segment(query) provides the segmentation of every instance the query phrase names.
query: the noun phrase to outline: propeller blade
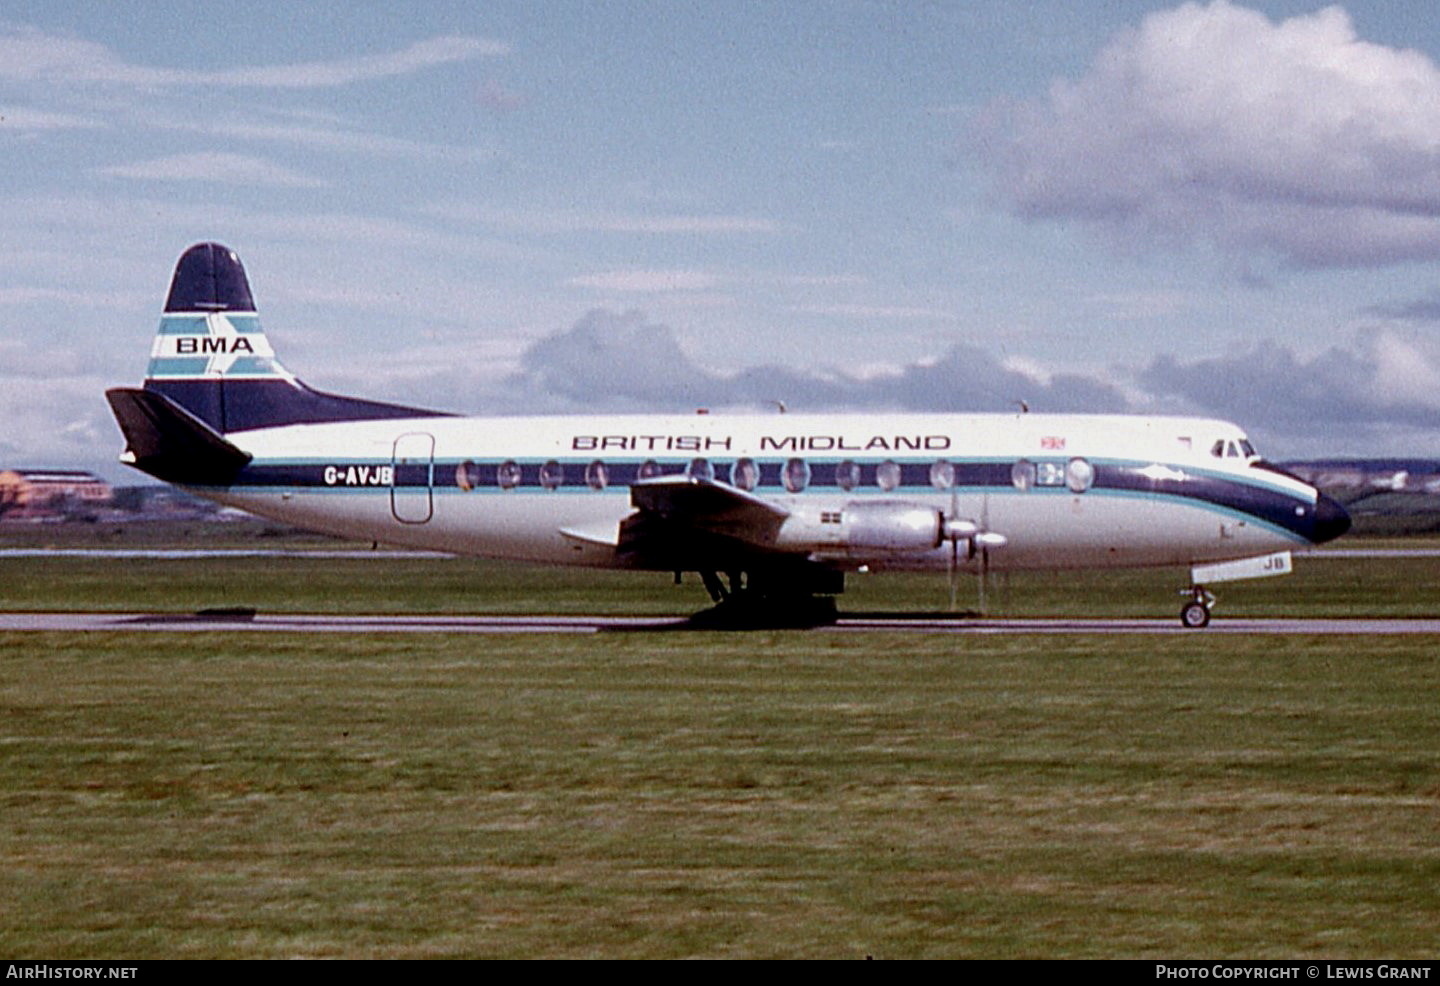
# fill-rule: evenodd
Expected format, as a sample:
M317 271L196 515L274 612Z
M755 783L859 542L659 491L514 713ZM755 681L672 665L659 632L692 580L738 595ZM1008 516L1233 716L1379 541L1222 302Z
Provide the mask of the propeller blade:
M982 617L988 615L988 604L986 591L988 578L989 556L988 548L982 547L980 551L980 563L978 585L979 612Z
M957 610L959 567L958 563L959 537L952 535L949 537L951 549L948 560L947 577L949 592L949 611L953 613ZM958 511L958 492L952 485L950 510L946 525L948 534L950 526L956 522Z
M1005 538L1001 535L995 535L988 531L989 523L989 498L987 494L982 500L980 531L974 535L971 545L972 554L978 551L980 556L979 573L979 610L982 617L988 616L988 606L987 591L989 572L989 548L997 537L1002 545Z
M951 551L948 557L947 572L949 591L949 611L954 612L957 608L958 580L958 548L959 540L951 538Z

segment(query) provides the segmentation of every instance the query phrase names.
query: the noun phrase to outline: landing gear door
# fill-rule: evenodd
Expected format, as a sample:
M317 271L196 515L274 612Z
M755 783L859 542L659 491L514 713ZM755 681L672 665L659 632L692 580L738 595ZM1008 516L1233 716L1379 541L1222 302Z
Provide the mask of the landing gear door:
M392 514L398 522L408 524L425 524L433 516L433 477L434 437L427 433L407 433L396 438L393 449L393 477L391 491Z

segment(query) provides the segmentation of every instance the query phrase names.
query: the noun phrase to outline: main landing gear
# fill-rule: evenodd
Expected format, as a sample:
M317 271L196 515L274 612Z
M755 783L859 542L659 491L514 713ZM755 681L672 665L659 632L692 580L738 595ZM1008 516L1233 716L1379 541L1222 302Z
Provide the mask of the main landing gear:
M1199 629L1207 626L1211 618L1211 611L1216 598L1202 586L1196 585L1181 591L1181 595L1190 597L1180 610L1180 619L1183 626L1190 629Z
M732 571L722 574L712 571L701 571L702 580L715 605L692 616L689 621L690 626L708 629L760 629L805 628L833 624L838 617L834 595L823 594L843 591L843 576L839 573L799 571L781 573Z

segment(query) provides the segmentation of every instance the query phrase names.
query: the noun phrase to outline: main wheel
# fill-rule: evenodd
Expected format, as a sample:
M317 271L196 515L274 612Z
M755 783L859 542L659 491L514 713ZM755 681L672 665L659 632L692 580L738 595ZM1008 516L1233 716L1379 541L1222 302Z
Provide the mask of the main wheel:
M1197 629L1206 627L1210 621L1211 615L1209 608L1199 601L1191 601L1183 606L1180 612L1181 623L1185 628Z

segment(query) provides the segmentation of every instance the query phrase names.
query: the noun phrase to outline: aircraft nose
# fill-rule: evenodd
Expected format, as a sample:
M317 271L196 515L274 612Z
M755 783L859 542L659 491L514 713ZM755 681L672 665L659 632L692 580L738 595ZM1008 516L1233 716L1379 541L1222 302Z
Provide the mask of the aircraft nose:
M1313 543L1320 544L1336 539L1348 531L1351 527L1352 522L1348 513L1340 503L1324 494L1319 494L1315 508L1310 539Z

